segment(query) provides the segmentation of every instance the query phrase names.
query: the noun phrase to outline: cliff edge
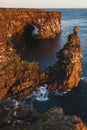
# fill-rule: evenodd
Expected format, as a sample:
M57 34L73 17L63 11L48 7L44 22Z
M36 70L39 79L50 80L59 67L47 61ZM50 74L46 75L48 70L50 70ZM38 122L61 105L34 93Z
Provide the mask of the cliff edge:
M53 38L58 34L61 32L61 12L57 11L47 11L43 10L27 9L0 9L0 35L4 36L5 38L9 38L16 34L21 35L22 35L25 28L28 28L29 24L30 25L34 27L37 28L37 37L42 39L49 38Z

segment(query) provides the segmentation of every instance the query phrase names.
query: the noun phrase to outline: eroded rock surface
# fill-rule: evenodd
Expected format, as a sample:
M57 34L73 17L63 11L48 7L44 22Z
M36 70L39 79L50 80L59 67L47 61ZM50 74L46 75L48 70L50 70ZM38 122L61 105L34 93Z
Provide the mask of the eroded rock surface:
M38 87L43 84L46 83L48 84L48 89L51 90L57 89L60 90L65 91L63 90L71 89L78 86L78 85L82 71L82 67L81 62L82 57L81 50L80 41L78 37L78 33L74 28L74 32L73 33L69 35L67 43L64 46L57 54L58 59L57 63L54 64L54 66L50 68L43 72L40 72L40 67L39 69L38 63L34 62L31 63L26 61L22 61L20 58L16 53L12 45L12 41L8 41L7 44L5 40L4 40L0 43L1 47L0 58L1 58L0 67L0 101L9 97L16 96L17 99L22 99L26 97L29 94L36 90L37 88Z
M36 88L43 84L43 83L47 83L48 85L48 89L51 90L56 89L65 90L69 88L72 89L73 87L77 87L82 71L81 61L82 57L80 43L80 41L78 37L78 28L76 27L71 35L69 35L68 40L64 47L57 53L58 61L54 65L54 66L50 68L43 72L40 72L40 69L38 63L34 62L30 63L31 62L23 61L21 60L13 46L13 43L14 39L16 43L18 37L23 38L24 38L23 31L24 33L24 28L27 24L31 24L31 23L35 25L39 28L38 38L51 38L55 37L55 35L60 33L60 27L61 15L59 12L39 11L34 10L26 11L28 10L23 11L22 9L15 10L14 8L12 11L9 9L0 9L0 43L0 100L3 100L9 98L7 97L11 97L19 99L23 99L29 94L36 90ZM68 116L64 115L63 110L60 108L55 108L50 110L44 114L42 115L38 114L31 105L22 104L15 100L12 101L8 99L2 102L0 102L0 129L5 130L13 129L17 129L48 130L64 130L87 130L87 128L82 122L80 118L75 116Z
M32 24L38 27L39 30L38 37L43 39L46 38L51 38L56 36L61 31L60 27L61 27L61 12L37 10L9 9L0 9L0 29L1 27L0 34L0 100L6 99L6 98L14 96L18 99L22 99L26 97L29 94L36 90L36 88L45 83L49 84L48 85L48 89L50 90L57 89L63 90L72 89L73 87L77 87L78 83L79 82L82 70L81 62L82 56L81 52L80 41L78 37L78 27L76 27L71 35L69 35L68 40L64 47L57 53L58 61L54 65L54 66L47 70L43 72L40 72L40 69L38 63L34 62L31 63L26 61L21 60L20 56L18 56L17 52L14 48L13 42L15 44L19 42L20 43L26 41L25 34L27 34L26 28L31 29L28 25Z
M42 115L36 112L32 105L23 104L15 100L10 100L10 99L6 101L0 103L0 129L5 130L5 129L7 130L14 129L27 130L31 129L29 130L87 130L87 128L83 123L79 117L73 116L68 116L64 115L63 110L60 108L53 108L48 111Z
M53 38L58 34L61 32L61 13L57 11L49 11L29 9L0 9L0 35L3 35L7 37L11 37L16 34L20 34L21 35L26 27L28 27L28 25L33 25L37 27L38 29L38 38L44 39L47 38Z
M49 38L53 38L58 34L61 32L61 13L57 11L51 11L24 9L0 9L0 100L2 100L12 96L14 96L16 95L18 99L21 99L25 97L30 93L34 91L35 91L36 87L37 87L41 84L44 79L44 74L40 74L39 69L38 63L34 62L30 63L31 62L22 61L18 55L17 54L17 49L16 51L13 45L14 44L24 42L25 45L28 39L29 40L30 40L28 36L31 27L31 31L32 29L32 25L36 26L38 29L38 33L37 38L42 38L40 39ZM18 44L16 45L19 46Z
M81 62L82 56L80 42L80 41L78 37L78 30L79 30L77 26L76 26L73 31L73 33L68 36L68 40L66 44L64 46L57 54L58 61L57 62L49 72L50 72L49 75L49 80L56 83L49 85L49 89L57 89L64 90L71 89L78 86L78 85L80 78L80 77L82 73L82 64Z

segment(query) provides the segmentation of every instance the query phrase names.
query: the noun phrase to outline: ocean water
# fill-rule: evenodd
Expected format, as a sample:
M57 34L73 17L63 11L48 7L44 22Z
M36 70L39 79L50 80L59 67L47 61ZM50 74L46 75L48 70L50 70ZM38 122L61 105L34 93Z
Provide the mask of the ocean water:
M40 102L38 101L32 100L32 103L38 112L44 113L45 112L52 107L62 107L64 111L65 114L70 115L75 115L79 116L87 125L87 9L51 9L54 10L58 10L62 12L62 33L54 39L48 40L40 40L36 42L38 43L35 48L31 48L31 54L29 53L28 61L29 60L33 60L38 61L40 65L42 70L43 70L49 66L49 65L53 65L56 61L56 53L59 49L63 47L63 46L67 41L67 37L72 31L74 27L74 26L78 26L80 31L79 34L79 36L81 43L83 57L82 62L82 66L83 70L82 77L85 77L85 80L80 81L80 82L77 89L74 90L71 95L67 95L66 97L56 97L54 94L50 93L49 96L49 100L44 102ZM28 99L24 102L29 103L30 103L30 99ZM26 56L25 60L27 58L27 54Z

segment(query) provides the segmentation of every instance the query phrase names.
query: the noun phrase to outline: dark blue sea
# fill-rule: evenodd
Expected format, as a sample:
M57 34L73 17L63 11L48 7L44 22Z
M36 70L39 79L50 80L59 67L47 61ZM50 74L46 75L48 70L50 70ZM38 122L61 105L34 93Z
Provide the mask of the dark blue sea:
M31 48L31 52L30 50L28 57L28 60L33 60L38 61L40 66L42 70L46 69L48 66L52 65L57 61L56 54L59 50L59 49L63 47L63 46L67 41L67 37L72 31L74 27L75 26L79 26L79 31L80 29L79 36L81 43L83 57L82 62L82 66L83 70L82 77L85 77L85 80L79 82L78 88L74 90L74 92L70 95L66 97L57 97L50 93L49 100L44 102L36 101L34 101L32 100L33 107L34 106L38 112L43 113L47 111L49 109L53 107L62 107L66 115L75 115L79 116L87 125L87 79L86 81L87 77L87 9L51 9L53 10L57 10L62 12L62 33L54 39L46 40L37 40L36 42L37 44L35 48ZM29 103L29 99L27 99L26 102ZM26 56L25 60L27 58L27 54Z

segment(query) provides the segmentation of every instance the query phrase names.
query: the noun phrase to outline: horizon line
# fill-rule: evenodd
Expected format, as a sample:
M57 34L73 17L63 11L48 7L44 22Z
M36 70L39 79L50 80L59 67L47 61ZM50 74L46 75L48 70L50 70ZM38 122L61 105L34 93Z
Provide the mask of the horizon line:
M26 9L87 9L87 7L8 7L0 6L0 8L4 8L13 9L11 8L16 9L23 9L21 8Z

